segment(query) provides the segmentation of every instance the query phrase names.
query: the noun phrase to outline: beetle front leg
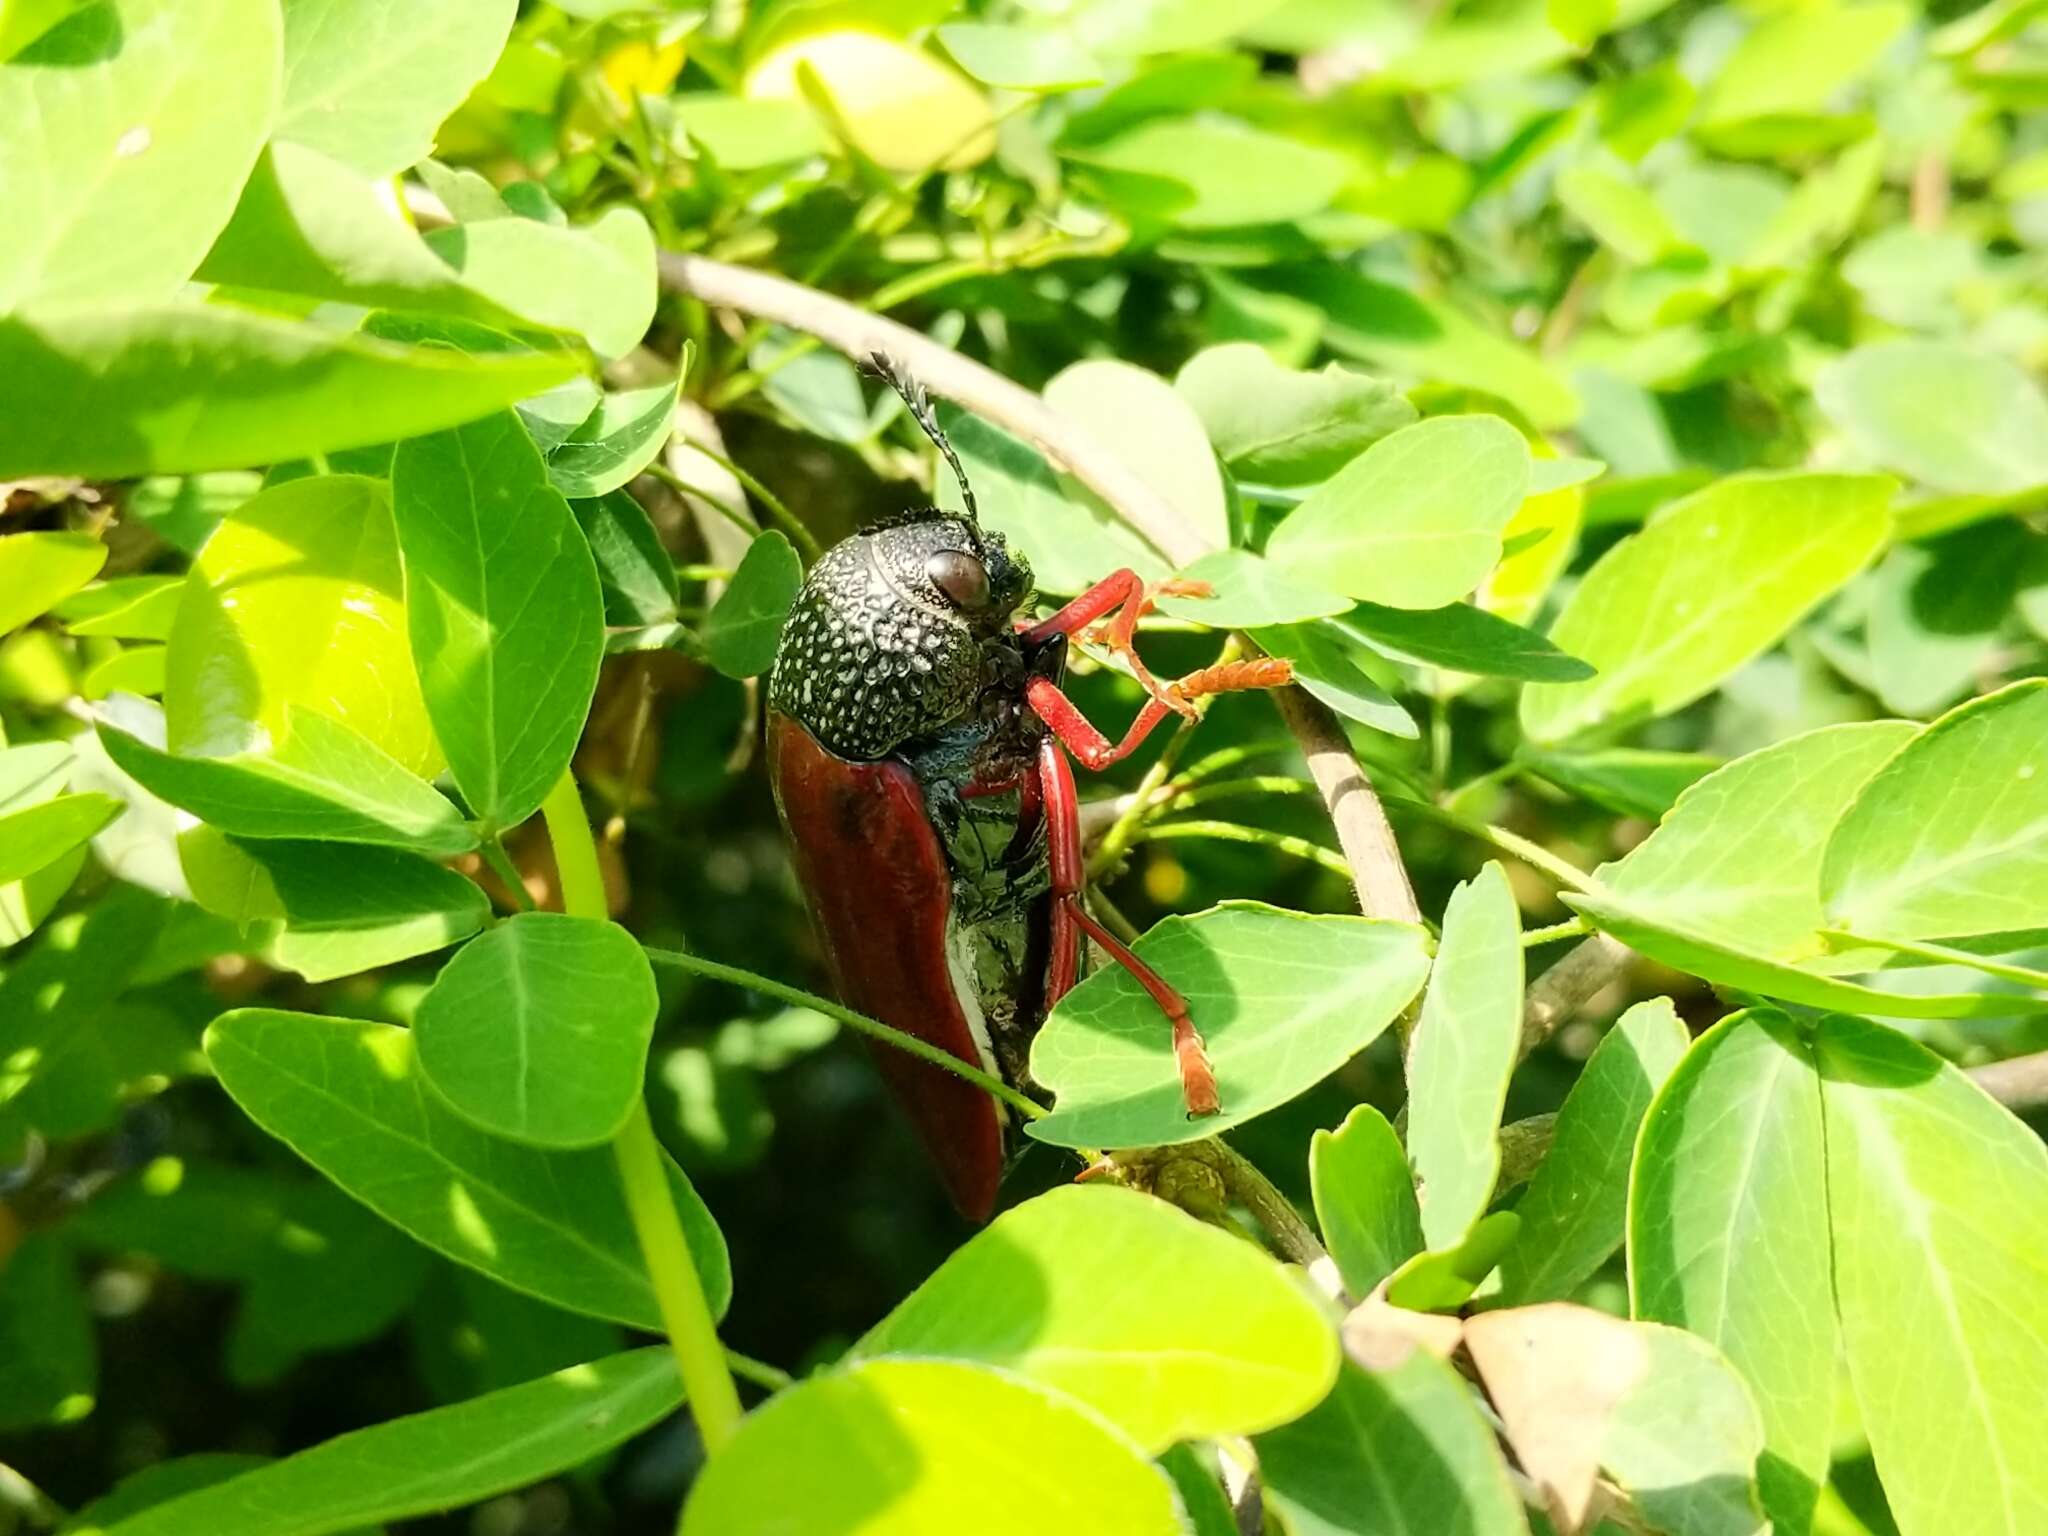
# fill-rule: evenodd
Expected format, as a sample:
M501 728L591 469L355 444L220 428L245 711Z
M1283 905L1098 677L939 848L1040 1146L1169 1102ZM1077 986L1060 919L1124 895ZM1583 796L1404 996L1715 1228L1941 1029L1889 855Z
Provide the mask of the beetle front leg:
M1049 735L1040 745L1039 773L1051 877L1051 939L1046 1000L1048 1009L1073 987L1078 975L1081 936L1085 933L1132 975L1171 1022L1173 1046L1190 1117L1204 1117L1221 1112L1214 1073L1183 996L1086 912L1081 900L1084 869L1075 780L1057 739Z
M1134 647L1137 624L1159 595L1206 596L1211 592L1207 582L1167 580L1149 588L1134 571L1124 567L1101 580L1046 619L1022 628L1022 637L1027 646L1039 645L1057 635L1078 637L1093 624L1097 629L1089 638L1123 659L1152 700L1162 705L1161 714L1169 710L1193 717L1193 705L1171 685L1162 685L1154 678Z

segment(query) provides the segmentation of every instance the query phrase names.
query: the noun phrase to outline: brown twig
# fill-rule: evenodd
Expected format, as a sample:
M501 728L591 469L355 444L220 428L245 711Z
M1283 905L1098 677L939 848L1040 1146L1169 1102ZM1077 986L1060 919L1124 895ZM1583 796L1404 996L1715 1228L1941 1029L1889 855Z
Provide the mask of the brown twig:
M2048 1106L2048 1050L1979 1066L1969 1070L1968 1075L1981 1088L2000 1103L2013 1110L2034 1109Z
M1525 1058L1619 974L1633 954L1625 945L1605 934L1595 934L1581 942L1534 981L1527 991L1518 1059Z

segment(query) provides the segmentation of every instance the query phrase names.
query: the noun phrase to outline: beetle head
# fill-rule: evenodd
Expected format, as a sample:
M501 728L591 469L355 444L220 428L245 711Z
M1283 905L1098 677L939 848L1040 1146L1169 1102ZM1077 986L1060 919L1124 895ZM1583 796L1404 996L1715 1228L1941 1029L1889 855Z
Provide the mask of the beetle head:
M888 359L877 356L874 367L901 393L914 419L934 440L960 480L966 511L957 514L928 508L897 516L847 538L827 552L808 573L785 625L770 686L771 706L802 722L823 745L846 758L878 758L908 740L933 733L963 716L997 674L1001 652L1015 650L1013 615L1033 595L1031 569L998 532L981 529L962 465L939 427L924 391Z

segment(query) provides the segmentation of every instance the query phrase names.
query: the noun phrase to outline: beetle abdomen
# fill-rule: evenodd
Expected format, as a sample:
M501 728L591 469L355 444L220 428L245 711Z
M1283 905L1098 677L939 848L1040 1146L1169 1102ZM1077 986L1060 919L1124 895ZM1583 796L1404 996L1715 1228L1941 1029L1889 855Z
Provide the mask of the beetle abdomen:
M771 779L802 889L843 1003L991 1071L957 989L947 935L952 913L952 878L914 773L900 761L852 762L821 745L810 731L778 706L769 712L766 743ZM1001 1114L986 1093L947 1071L883 1046L875 1051L877 1063L912 1120L957 1206L970 1220L985 1221L993 1209L1004 1164Z

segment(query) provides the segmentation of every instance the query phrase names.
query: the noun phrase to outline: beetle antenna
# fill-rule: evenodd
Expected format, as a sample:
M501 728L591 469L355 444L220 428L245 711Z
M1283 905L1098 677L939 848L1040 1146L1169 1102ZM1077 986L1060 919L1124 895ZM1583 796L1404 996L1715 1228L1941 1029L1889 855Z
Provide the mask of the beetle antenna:
M868 371L888 383L901 397L914 421L934 443L952 469L961 490L968 521L978 524L978 509L964 466L938 421L928 391L898 360L878 349L868 357Z

